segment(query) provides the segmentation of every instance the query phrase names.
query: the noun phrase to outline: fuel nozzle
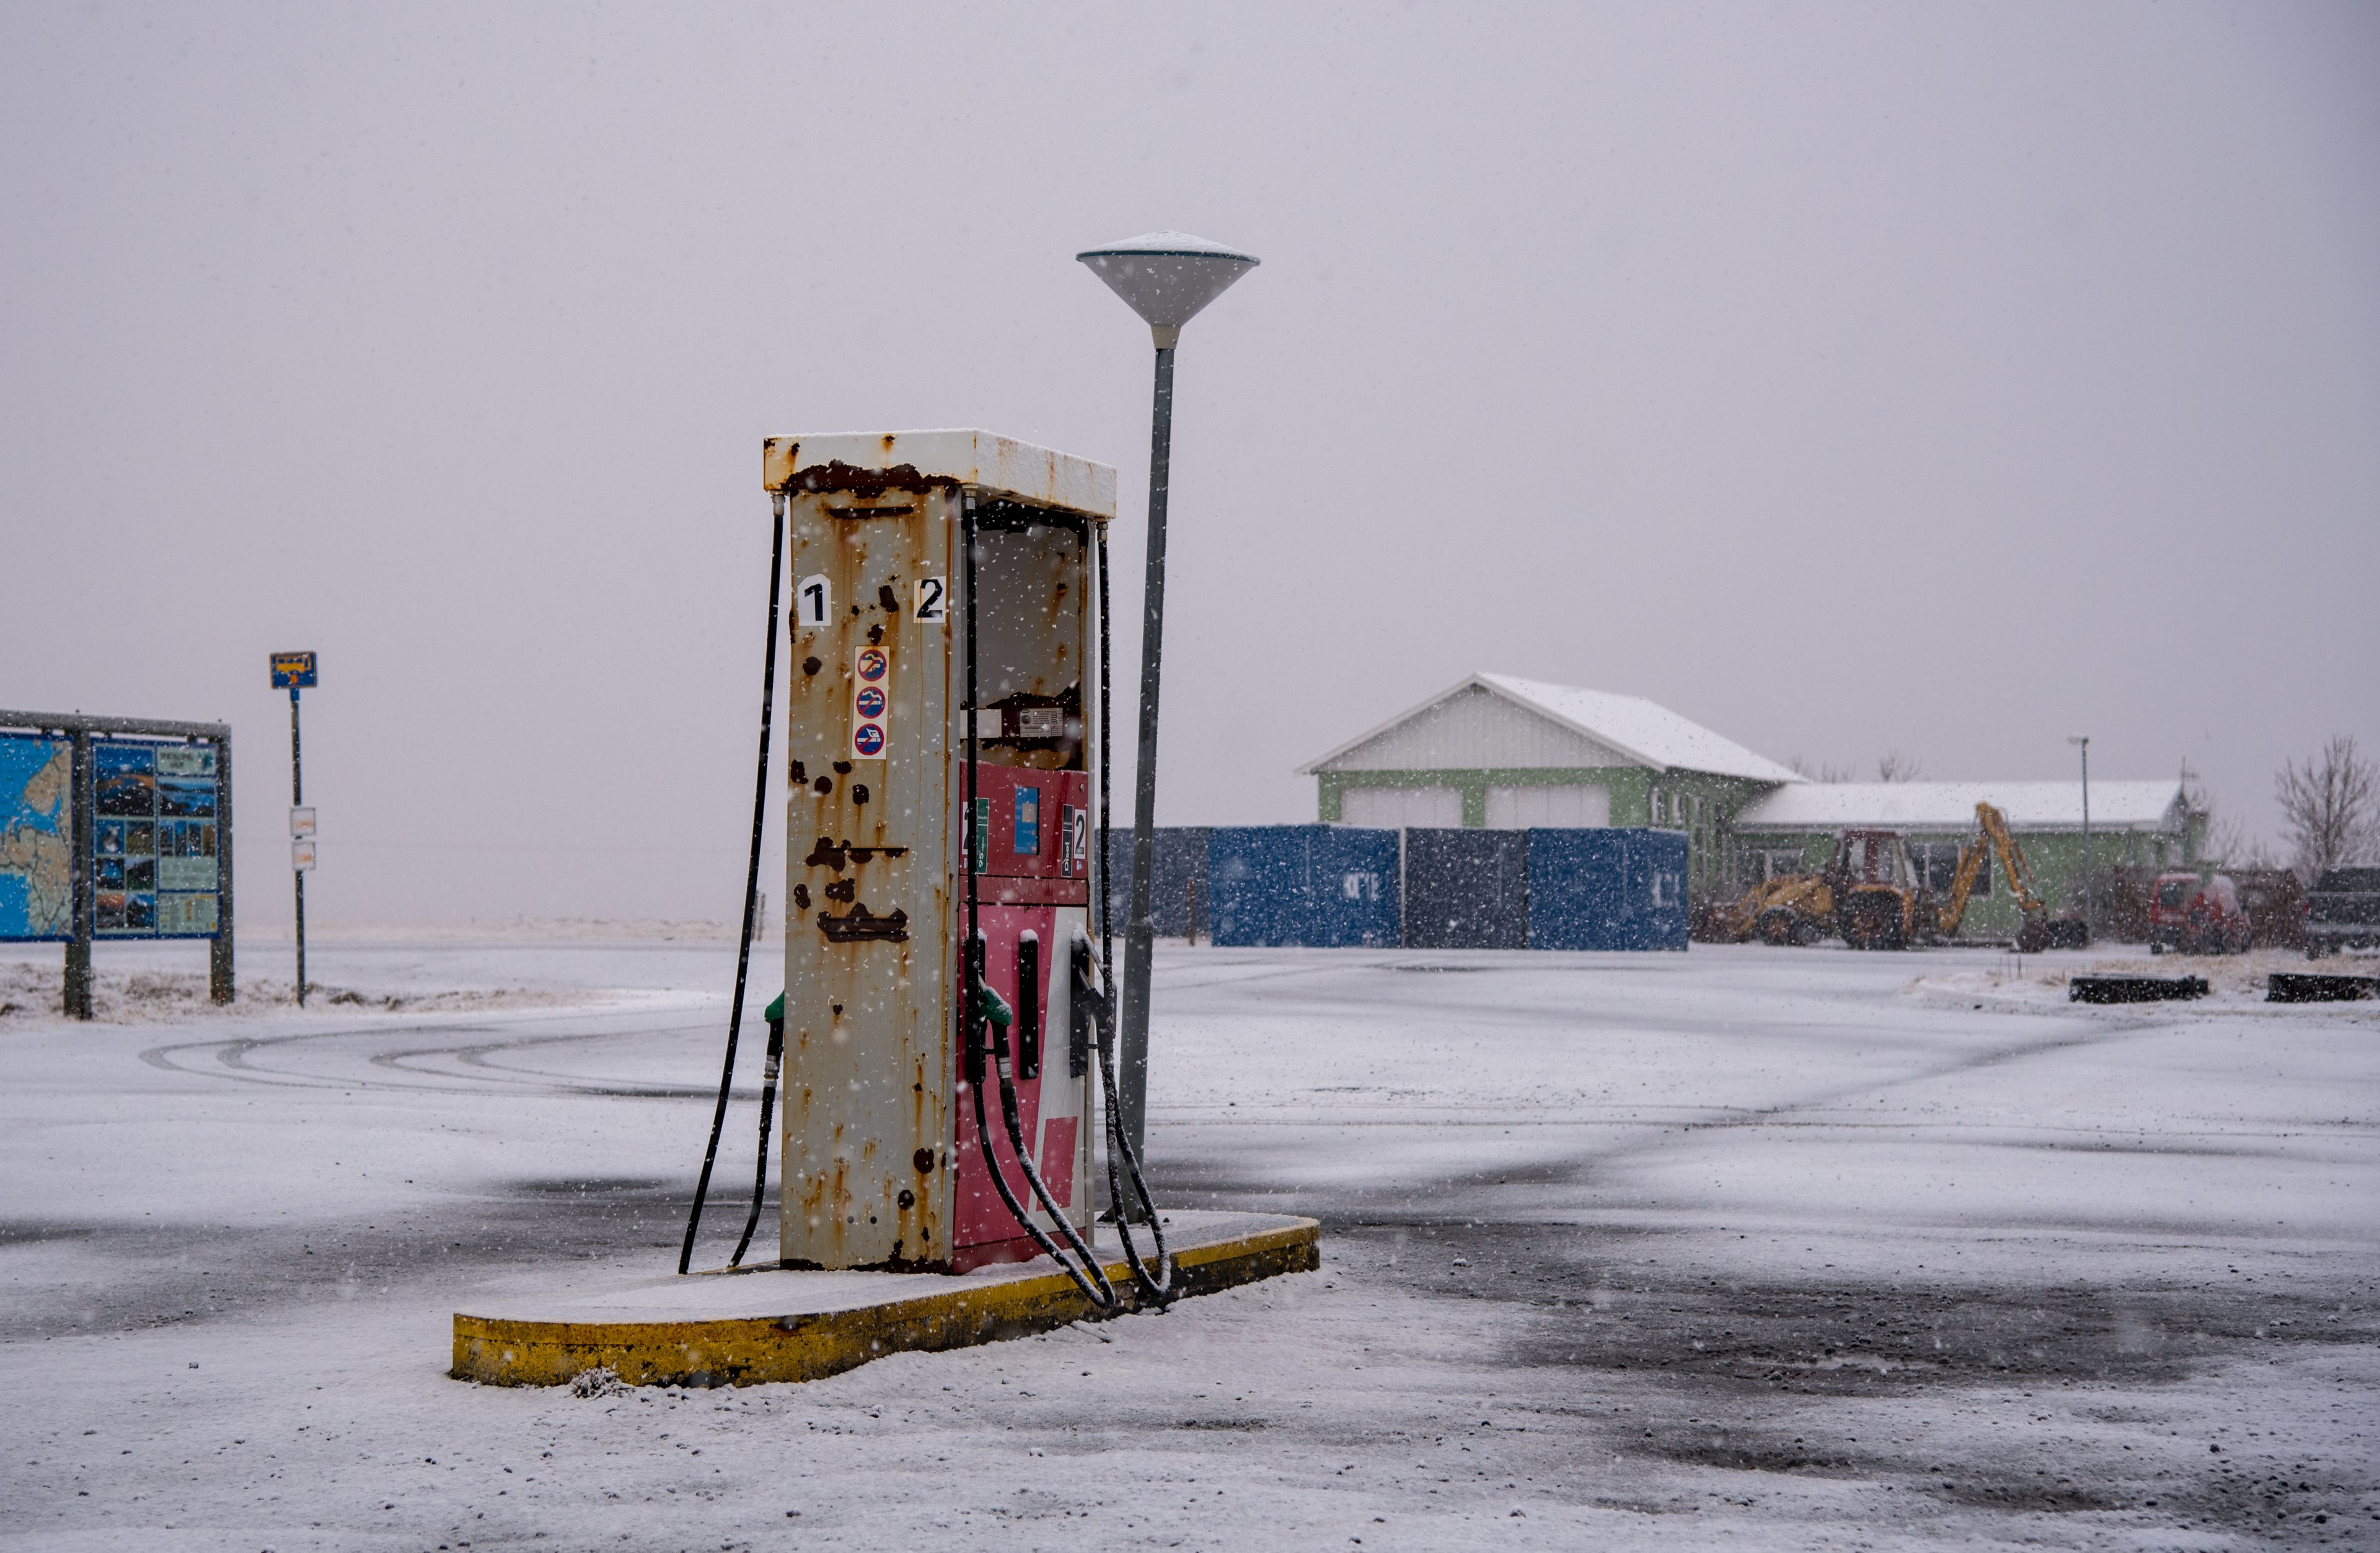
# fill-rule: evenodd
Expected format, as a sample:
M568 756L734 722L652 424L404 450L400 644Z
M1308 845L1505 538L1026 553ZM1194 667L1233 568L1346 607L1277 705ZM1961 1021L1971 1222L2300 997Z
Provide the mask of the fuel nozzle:
M995 1058L1004 1066L1009 1052L1007 1033L1015 1017L1012 1007L983 977L985 940L979 932L971 941L967 957L968 992L966 1006L966 1075L969 1085L981 1085L986 1074L987 1058Z

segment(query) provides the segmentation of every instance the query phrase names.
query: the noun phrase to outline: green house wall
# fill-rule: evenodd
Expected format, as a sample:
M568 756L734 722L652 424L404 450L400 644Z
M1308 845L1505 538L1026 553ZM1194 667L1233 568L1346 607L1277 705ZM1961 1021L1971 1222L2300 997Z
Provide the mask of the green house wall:
M1609 790L1612 826L1675 828L1687 835L1689 843L1689 892L1697 899L1726 890L1734 874L1729 837L1735 814L1776 786L1706 773L1632 767L1466 769L1330 771L1318 772L1318 819L1326 823L1342 822L1345 792L1358 786L1454 788L1462 794L1463 826L1485 828L1488 789L1495 786L1597 785ZM1673 825L1665 815L1657 819L1651 807L1655 788L1662 794L1665 812L1670 793L1691 799L1686 818Z
M2190 867L2197 863L2204 827L2194 820L2182 831L2094 831L2087 856L2095 878L2104 881L2116 867ZM2085 854L2082 833L2075 831L2028 831L2015 837L2051 913L2081 912ZM2021 911L1996 858L1993 865L1990 895L1972 900L1961 928L1961 936L2011 938L2021 927ZM1832 857L1836 843L1834 832L1744 831L1734 838L1739 851L1799 850L1803 872L1821 869ZM1905 830L1899 832L1908 843L1948 843L1964 844L1974 839L1974 829L1962 830ZM2182 860L2173 864L2169 847L2180 843Z

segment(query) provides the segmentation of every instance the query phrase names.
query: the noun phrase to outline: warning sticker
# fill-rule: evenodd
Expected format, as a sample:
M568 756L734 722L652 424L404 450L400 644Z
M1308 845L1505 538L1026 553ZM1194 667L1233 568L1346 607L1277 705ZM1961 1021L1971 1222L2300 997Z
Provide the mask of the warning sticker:
M853 661L851 756L856 759L884 759L889 743L889 652L882 647L866 644L858 649Z

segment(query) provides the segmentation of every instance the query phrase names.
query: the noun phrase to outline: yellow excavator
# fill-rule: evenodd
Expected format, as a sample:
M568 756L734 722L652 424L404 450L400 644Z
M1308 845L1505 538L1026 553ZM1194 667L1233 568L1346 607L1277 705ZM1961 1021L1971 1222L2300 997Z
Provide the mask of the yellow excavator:
M1780 876L1754 886L1739 901L1713 914L1714 936L1731 942L1758 938L1770 943L1806 945L1838 933L1852 949L1896 949L1956 935L1986 861L1995 852L2022 916L2016 947L2031 953L2049 946L2056 935L2026 858L1998 807L1981 801L1976 805L1977 835L1961 848L1949 893L1937 901L1918 883L1904 843L1897 831L1850 830L1839 834L1835 855L1818 873Z
M1848 946L1864 949L1900 949L1912 942L1937 942L1956 936L1986 859L1996 854L2004 878L2017 899L2022 921L2015 946L2022 952L2035 952L2051 946L2056 934L2026 857L2008 829L2003 813L1987 802L1976 803L1977 835L1961 847L1949 894L1937 900L1917 884L1897 837L1891 839L1898 856L1891 865L1881 861L1880 833L1866 832L1868 856L1877 861L1862 880L1846 880L1838 912L1838 928Z
M1712 936L1719 941L1744 942L1755 937L1773 944L1807 946L1828 935L1833 931L1834 896L1831 869L1824 873L1782 875L1755 885L1739 901L1718 909L1712 916Z

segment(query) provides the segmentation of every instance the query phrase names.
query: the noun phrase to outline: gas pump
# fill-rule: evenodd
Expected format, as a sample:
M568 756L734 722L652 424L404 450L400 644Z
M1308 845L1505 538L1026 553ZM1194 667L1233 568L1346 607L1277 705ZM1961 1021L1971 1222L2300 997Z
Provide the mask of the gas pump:
M1116 511L1113 469L978 431L771 438L764 446L764 484L783 514L793 590L784 644L790 661L783 763L787 828L780 1265L795 1268L951 1271L1051 1255L1098 1307L1121 1303L1093 1255L1093 1064L1112 1091L1112 989L1103 909L1106 799L1105 526ZM1110 1130L1111 1201L1129 1183L1154 1230L1136 1161ZM1127 1259L1145 1295L1162 1301L1170 1282L1161 1241L1152 1276L1126 1237Z

